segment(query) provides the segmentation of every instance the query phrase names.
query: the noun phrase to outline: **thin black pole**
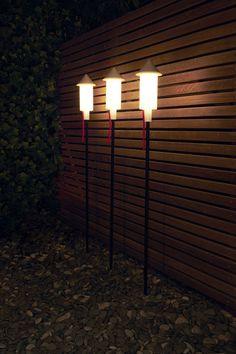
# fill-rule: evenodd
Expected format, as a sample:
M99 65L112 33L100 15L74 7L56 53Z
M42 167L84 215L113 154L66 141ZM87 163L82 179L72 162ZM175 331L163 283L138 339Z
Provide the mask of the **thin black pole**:
M147 295L148 291L148 256L149 236L149 154L150 146L149 142L150 134L150 122L146 122L146 144L145 165L145 220L144 241L144 294Z
M88 174L88 120L85 120L85 158L86 180L86 228L85 232L86 242L86 252L90 251L89 250L88 246L89 230L89 193Z
M113 235L114 227L113 223L114 217L114 150L115 126L115 120L111 120L111 159L110 178L110 235L109 254L109 260L110 270L112 269L113 265Z

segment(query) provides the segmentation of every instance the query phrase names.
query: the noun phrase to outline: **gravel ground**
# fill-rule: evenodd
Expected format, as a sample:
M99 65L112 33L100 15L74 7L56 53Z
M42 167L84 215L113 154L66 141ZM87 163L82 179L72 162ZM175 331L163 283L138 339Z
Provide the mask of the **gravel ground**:
M236 353L236 318L218 305L201 295L157 274L149 274L150 295L143 297L143 274L141 265L121 254L116 254L113 272L108 271L109 254L100 243L93 241L90 252L86 255L83 241L71 242L74 238L70 230L58 231L48 229L34 232L26 241L0 241L0 353L42 353L116 354L157 354L161 353L180 354Z

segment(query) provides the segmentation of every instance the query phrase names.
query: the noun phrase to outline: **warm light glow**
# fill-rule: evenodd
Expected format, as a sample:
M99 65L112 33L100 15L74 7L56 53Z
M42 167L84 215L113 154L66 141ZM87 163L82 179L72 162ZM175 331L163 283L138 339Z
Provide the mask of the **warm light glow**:
M158 76L155 74L150 73L146 73L144 74L140 74L140 95L139 108L145 112L145 120L150 122L152 119L152 110L158 109L157 108L158 86Z
M109 110L110 110L111 115L111 119L116 119L117 115L117 110L121 109L121 80L117 79L108 79L106 82L106 109Z
M95 86L95 85L87 74L85 74L81 80L77 85L80 89L79 102L79 108L84 114L84 118L85 120L89 120L89 115L90 111L93 111L93 86Z
M117 110L121 109L121 84L124 80L120 75L116 69L117 68L113 68L108 74L106 78L102 79L106 82L106 109L110 111L110 115L112 120L115 120L117 116Z
M79 98L80 104L80 111L83 111L84 113L84 118L85 120L89 120L89 112L92 111L93 111L93 86L89 84L87 85L85 84L80 86L80 100Z
M156 69L153 65L150 60L146 62L146 63L140 72L136 74L136 75L140 77L140 81L139 104L139 109L143 110L144 112L144 117L146 122L151 122L152 120L152 110L156 110L158 106L158 76L161 76L162 74L156 70Z

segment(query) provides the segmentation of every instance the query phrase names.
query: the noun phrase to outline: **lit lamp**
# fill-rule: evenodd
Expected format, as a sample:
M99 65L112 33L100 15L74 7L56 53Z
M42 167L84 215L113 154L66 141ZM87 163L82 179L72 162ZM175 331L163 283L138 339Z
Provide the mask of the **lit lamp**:
M89 117L90 111L93 111L93 88L95 85L88 75L86 74L85 74L80 81L76 86L78 86L80 91L79 102L80 111L82 112L82 119L85 120L89 120ZM84 135L82 135L82 140L84 139Z
M139 109L144 111L144 118L145 122L151 122L152 120L152 110L156 110L158 105L158 76L162 76L162 75L156 68L149 59L140 71L136 75L140 77L140 84L139 105Z
M121 109L121 84L124 80L118 72L116 68L112 68L108 75L102 80L106 82L106 108L109 112L111 120L115 120L117 116L117 110Z
M116 68L112 68L108 75L102 80L106 82L106 109L108 110L109 118L109 127L108 142L111 143L111 158L110 181L110 229L109 252L109 261L110 269L112 269L113 263L113 230L114 208L114 149L115 127L115 122L117 115L117 110L121 109L121 84L124 80L118 72Z
M80 82L75 86L78 86L80 91L79 102L80 111L82 112L82 143L84 143L84 132L86 131L85 157L85 163L86 179L85 177L86 185L86 201L85 205L86 211L86 223L85 228L86 246L86 250L88 253L88 248L89 226L89 197L88 192L89 194L88 185L88 122L90 113L93 109L93 88L95 85L88 75L85 73Z
M146 153L145 156L145 217L144 240L144 294L147 295L148 289L147 278L148 280L148 257L149 235L149 168L150 132L150 123L152 120L152 110L157 109L158 101L158 76L162 75L155 67L149 59L143 67L140 72L135 75L140 76L140 86L139 107L143 112L143 142L145 142Z

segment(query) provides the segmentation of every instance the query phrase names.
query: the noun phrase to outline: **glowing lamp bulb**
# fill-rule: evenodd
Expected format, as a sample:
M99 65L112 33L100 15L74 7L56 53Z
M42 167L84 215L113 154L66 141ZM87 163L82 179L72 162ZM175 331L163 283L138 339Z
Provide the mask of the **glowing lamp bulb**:
M104 81L106 82L106 109L110 111L110 115L112 120L115 120L117 116L117 110L121 109L121 84L124 80L118 72L116 68L113 68L103 80Z
M163 75L159 72L157 70L150 60L148 60L141 70L136 75L140 77L140 82L139 105L139 109L144 111L144 118L146 122L151 122L152 118L152 110L153 110L157 109L158 103L158 76L162 76Z
M79 100L80 111L82 111L84 115L84 120L89 120L89 112L92 111L93 111L93 86L95 86L95 85L88 75L86 74L82 77L81 81L75 86L79 86L80 91L80 95Z

